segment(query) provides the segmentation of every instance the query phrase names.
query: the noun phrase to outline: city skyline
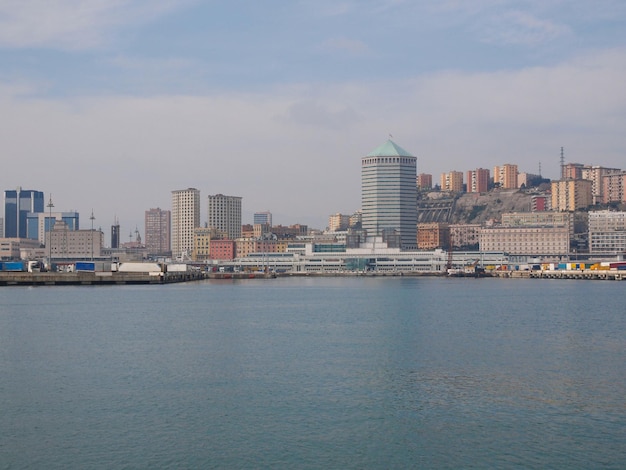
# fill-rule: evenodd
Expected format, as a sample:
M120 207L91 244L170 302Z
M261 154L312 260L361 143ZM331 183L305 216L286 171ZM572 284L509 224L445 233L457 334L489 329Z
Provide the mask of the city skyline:
M615 192L618 188L622 188L626 170L617 168L606 168L596 165L592 162L584 163L564 163L561 170L565 175L565 179L552 180L552 195L543 195L552 201L552 210L558 207L562 210L577 210L578 206L585 207L600 203L606 203L602 194L604 186L604 191L612 191L616 193L611 195L609 201L622 201L623 195L620 191ZM194 222L188 229L195 226L202 227L216 225L214 220L212 224L211 205L213 199L230 199L237 200L236 208L232 207L228 211L234 210L240 223L235 225L239 227L243 224L249 224L250 221L243 218L242 213L256 225L258 219L272 219L271 211L264 211L252 213L241 209L242 200L241 196L225 196L221 194L205 196L208 206L203 208L201 191L194 188L189 188L185 190L172 190L171 194L191 192L195 193L195 204L199 214L194 217ZM466 193L476 192L476 189L471 189L468 184L472 173L481 172L484 180L481 184L480 193L488 191L487 186L489 182L489 170L480 168L468 171L468 181L463 183L463 172L453 171L441 174L441 188L432 188L433 191L450 191L460 193ZM526 179L518 181L518 165L508 163L501 166L495 166L494 171L494 177L490 179L491 183L498 183L504 189L519 189L522 182L526 185ZM583 183L588 183L588 199L581 199L577 202L566 203L564 198L561 202L559 188L565 184L571 185L573 183L579 185ZM412 190L417 198L417 192L421 186L420 180L427 176L428 182L432 183L432 175L426 174L415 174L415 164L413 168L406 176L405 186L408 181L413 181L415 186ZM131 231L131 235L144 233L144 238L148 247L148 239L155 234L148 234L148 213L154 211L172 213L168 209L152 208L145 211L145 223L142 227L143 232L138 229L138 224L135 225L135 231ZM389 138L385 143L366 156L362 158L362 162L383 149L387 152L392 149L390 156L395 155L396 150L410 155ZM55 212L51 215L56 218L63 217L72 230L78 223L78 212L73 211L69 212ZM111 234L107 246L113 247L113 230L120 236L120 226L116 217L111 227ZM459 180L456 188L446 188L447 184L444 180L449 179L451 174L457 174ZM11 205L11 198L15 199L16 190L5 190L5 213L7 204ZM39 214L23 212L24 217L29 216L27 225L31 223L29 218L49 218L45 211ZM37 193L42 201L44 192L33 190L25 190L18 186L18 191L22 191L24 194ZM324 230L334 224L330 223L310 228ZM106 234L107 230L101 225L96 224L92 227ZM350 215L338 213L328 215L325 221L334 216L350 217ZM361 191L362 198L369 190L365 190L365 186L362 180ZM601 175L610 176L615 180L610 183ZM6 220L0 217L2 231L6 225ZM568 197L574 197L578 191L570 191ZM170 209L175 208L175 197L171 201ZM299 223L288 222L285 226L299 225ZM362 205L355 213L362 214L363 200ZM544 208L545 202L540 208L531 210L551 210ZM207 219L203 221L201 213L207 213ZM90 218L94 222L96 218L92 211ZM72 222L66 217L74 217L77 222ZM29 232L37 228L33 226L28 228ZM48 203L55 207L51 198ZM183 251L188 251L190 247L186 246ZM307 217L300 215L300 220ZM13 194L8 199L7 194ZM37 227L41 233L42 227ZM282 222L275 225L282 226ZM176 230L172 230L173 237ZM184 236L189 237L191 232ZM39 239L43 236L39 233ZM187 246L191 240L187 240Z
M330 213L352 213L360 207L359 160L389 135L417 157L417 172L437 176L452 169L492 168L506 162L518 163L521 172L537 173L540 162L543 176L557 180L561 145L569 162L593 162L608 167L622 167L626 148L622 134L626 124L626 96L622 85L626 72L626 4L616 0L557 2L474 1L410 2L384 1L348 2L244 3L150 0L103 2L91 0L49 2L37 1L0 4L0 87L3 169L2 191L20 185L50 193L57 210L96 214L96 225L106 229L117 217L124 233L142 225L143 212L150 207L168 207L170 189L193 186L205 194L232 193L242 197L244 221L257 211L270 208L277 224L302 223L323 228Z

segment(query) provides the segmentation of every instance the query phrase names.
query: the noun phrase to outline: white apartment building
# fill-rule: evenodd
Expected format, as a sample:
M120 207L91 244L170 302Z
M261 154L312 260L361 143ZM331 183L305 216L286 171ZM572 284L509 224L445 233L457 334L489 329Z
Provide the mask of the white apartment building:
M626 253L626 212L620 211L612 211L604 210L602 211L593 211L589 212L589 249L590 253L601 254L599 253L612 254Z
M179 257L184 254L191 255L194 247L194 229L200 226L200 190L193 188L181 190L176 190L172 191L172 208L171 212L172 234L171 240L172 256Z
M241 212L241 206L242 198L237 196L227 196L222 194L208 195L208 217L207 219L208 227L224 233L228 239L233 240L241 238L242 217Z

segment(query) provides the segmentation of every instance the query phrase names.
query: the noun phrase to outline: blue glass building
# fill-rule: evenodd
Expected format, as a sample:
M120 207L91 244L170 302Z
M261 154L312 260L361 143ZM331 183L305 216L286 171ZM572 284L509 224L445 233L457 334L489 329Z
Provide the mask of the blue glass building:
M27 215L27 238L32 239L38 239L45 244L46 236L45 234L52 230L56 221L61 220L65 222L69 230L79 230L79 212L65 212L39 213L32 212Z
M5 232L4 236L8 238L28 238L27 233L27 219L29 213L40 213L44 212L44 193L40 191L28 190L24 190L19 187L15 190L5 190Z

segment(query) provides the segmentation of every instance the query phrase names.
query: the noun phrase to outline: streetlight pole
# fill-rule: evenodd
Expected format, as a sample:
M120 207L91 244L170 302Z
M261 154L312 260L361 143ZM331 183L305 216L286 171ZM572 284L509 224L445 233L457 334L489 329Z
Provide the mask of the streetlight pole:
M93 228L93 222L95 219L95 217L93 213L93 208L90 216L91 224L91 261L93 261L93 243L94 239Z
M52 243L51 237L52 231L52 218L51 213L54 206L52 202L51 195L50 193L49 202L47 205L49 209L48 232L48 239L47 241L49 253L49 257L48 261L49 265L49 270L52 271L52 257L51 253Z

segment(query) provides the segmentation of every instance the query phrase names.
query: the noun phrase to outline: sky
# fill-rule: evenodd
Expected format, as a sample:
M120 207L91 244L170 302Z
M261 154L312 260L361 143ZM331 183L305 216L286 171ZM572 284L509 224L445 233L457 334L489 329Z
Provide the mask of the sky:
M330 213L353 213L360 208L360 159L389 138L418 158L418 173L431 173L435 183L442 172L516 163L520 170L555 179L559 176L560 148L565 147L565 161L626 169L626 3L622 0L266 0L259 2L240 0L0 0L0 189L37 189L52 197L56 211L80 211L82 228L89 228L91 210L107 236L116 217L123 234L143 230L145 210L155 207L171 209L171 191L193 187L202 191L201 222L206 222L206 196L219 193L242 197L243 223L252 223L253 212L271 210L275 224L307 224L318 229L326 227Z

